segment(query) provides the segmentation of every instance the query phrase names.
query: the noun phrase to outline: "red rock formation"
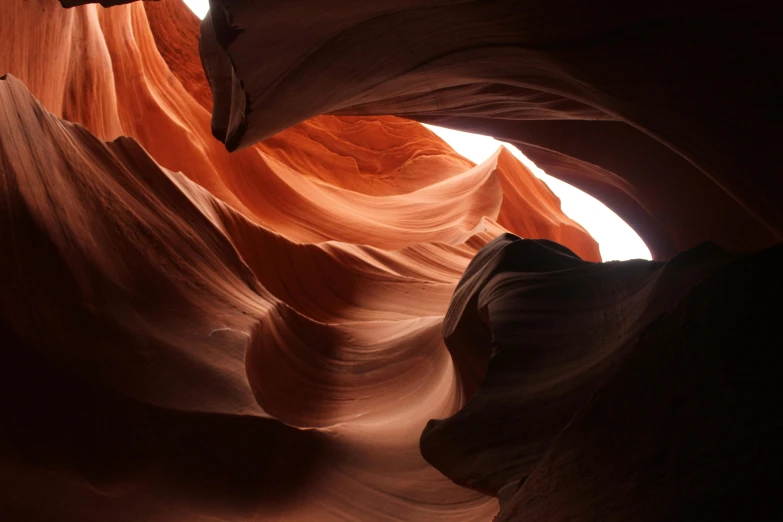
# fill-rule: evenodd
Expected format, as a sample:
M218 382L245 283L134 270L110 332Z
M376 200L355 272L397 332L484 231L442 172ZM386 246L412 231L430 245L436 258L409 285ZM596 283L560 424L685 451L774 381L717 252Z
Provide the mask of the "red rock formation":
M226 520L489 520L497 509L494 499L455 485L423 460L417 444L426 420L456 413L466 394L440 334L443 315L462 271L481 246L505 231L561 241L587 259L599 260L596 242L560 211L557 198L505 150L478 167L461 157L420 124L394 117L318 117L231 155L211 135L207 82L197 69L196 20L180 2L140 3L106 9L91 5L65 10L52 1L18 1L0 6L0 72L9 73L0 82L0 263L0 344L3 356L1 397L10 426L0 434L1 518L11 520L192 520L198 517Z
M61 5L67 8L84 5L92 3L97 3L105 7L110 7L130 3L138 0L68 0L60 0ZM145 0L143 1L154 2L161 0Z
M62 121L45 112L13 76L0 81L3 112L0 139L3 160L2 267L2 316L10 341L3 346L8 382L36 398L22 400L5 390L12 401L11 431L3 434L4 484L13 484L11 499L3 502L3 511L47 519L66 513L74 520L101 520L106 511L132 505L113 519L189 520L197 515L239 520L277 515L289 520L383 518L383 513L425 520L434 512L452 520L488 518L495 508L486 498L453 485L422 460L417 447L418 434L428 417L448 415L459 407L462 395L440 335L440 314L472 250L441 244L423 244L392 252L341 243L297 245L253 223L185 177L158 167L137 143L125 137L104 144L82 128ZM242 452L212 448L202 457L205 445L231 446L232 429L256 433L258 448L249 437ZM314 431L297 435L263 418L271 414L290 425L330 428L321 435ZM251 470L248 463L263 468L271 450L275 453L271 470ZM240 475L216 486L217 478L232 474L235 464ZM77 410L74 420L51 412ZM56 435L46 427L48 414L57 425ZM284 483L288 498L274 499ZM201 432L192 442L186 434L195 428ZM279 441L276 448L263 447L266 440Z
M505 182L507 206L520 207L531 190L540 191L541 182L509 156L498 170L492 161L460 182L461 190L462 208L472 208L473 218L457 223L444 216L427 232L404 238L413 228L421 230L420 224L397 230L402 219L412 224L426 207L407 202L418 195L399 199L409 210L376 209L376 199L364 197L412 192L467 171L472 165L422 126L395 118L323 118L295 127L251 151L230 155L207 133L209 114L200 108L206 106L204 77L194 73L196 46L176 48L174 42L186 43L188 31L171 29L189 19L193 25L197 19L180 3L149 4L159 29L153 31L141 4L104 11L92 6L67 11L48 8L41 17L35 3L16 2L9 5L6 20L44 18L44 27L57 26L59 42L73 42L74 50L61 44L55 54L47 38L20 38L10 24L2 29L10 51L0 66L23 80L47 108L69 120L81 123L103 140L126 134L136 139L161 165L181 172L254 220L296 241L321 241L330 239L395 248L429 237L441 241L469 233L479 216L499 219L496 207L504 199L493 178L511 177ZM597 244L559 210L558 202L549 194L551 209L545 209L542 217L531 211L525 221L509 222L511 231L526 237L541 237L538 231L552 230L556 234L575 238L567 244L586 259L599 260ZM178 35L164 49L176 73L172 73L157 49L153 33ZM366 229L381 225L400 237L396 239L367 236ZM56 74L67 66L60 75L74 81L53 81L36 71L48 70ZM454 198L441 203L457 214L461 209ZM81 53L84 45L89 49L85 60L70 60L72 54ZM427 202L438 189L420 194ZM576 228L576 234L556 229ZM186 89L177 79L188 80ZM187 95L192 90L199 99Z
M777 375L780 246L746 257L706 245L663 262L598 263L596 242L562 213L553 194L504 150L476 167L418 124L379 112L480 128L518 144L553 173L586 185L635 224L661 258L706 239L749 251L781 238L780 185L760 167L776 167L773 104L760 103L777 85L761 65L778 56L774 13L748 9L729 18L720 9L641 4L603 12L592 6L525 5L509 2L263 2L216 0L196 43L197 21L178 1L62 10L55 2L14 0L0 7L0 115L0 400L7 426L0 433L0 517L4 520L389 520L490 521L501 501L499 520L611 520L778 519L780 512L772 492L781 459L772 451L779 437ZM229 154L213 134L243 150ZM560 242L522 240L505 232Z
M217 88L213 123L230 150L246 147L300 121L321 114L397 114L493 136L514 143L544 170L598 197L636 229L659 260L709 239L733 250L752 251L783 239L783 212L778 200L783 188L775 172L782 161L778 141L781 119L773 101L783 85L769 70L783 52L777 29L782 20L780 8L767 2L749 2L740 10L702 2L605 2L598 6L582 2L524 4L507 0L472 2L390 0L339 2L325 9L321 0L298 2L295 10L288 1L213 0L211 14L202 27L206 71ZM215 74L214 63L224 63L221 75Z

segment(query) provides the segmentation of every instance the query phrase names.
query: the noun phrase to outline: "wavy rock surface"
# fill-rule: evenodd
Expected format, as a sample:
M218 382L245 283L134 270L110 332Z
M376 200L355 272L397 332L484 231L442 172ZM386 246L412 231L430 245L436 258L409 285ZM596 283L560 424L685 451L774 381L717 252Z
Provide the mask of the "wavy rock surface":
M599 264L584 262L557 243L520 239L509 235L494 239L473 259L457 288L444 324L445 339L454 356L472 348L473 361L483 359L486 370L480 385L461 410L448 419L430 422L420 442L424 457L456 482L500 496L502 521L631 520L775 520L783 514L774 492L781 456L776 448L783 426L774 411L781 395L777 381L782 366L775 348L783 345L783 338L776 324L783 281L778 269L783 258L783 245L749 256L737 256L706 243L665 263L641 261Z
M299 1L295 10L288 1L212 0L211 16L202 23L205 68L216 93L213 127L230 150L241 149L305 119L321 114L396 114L492 136L515 144L544 170L596 196L636 229L659 260L708 240L736 251L753 251L783 239L783 213L777 199L783 190L777 171L782 161L778 144L781 116L773 101L783 86L769 68L783 57L783 46L777 35L783 12L770 2L749 2L740 10L705 2L605 2L598 6L581 2L520 4L514 1L380 0L324 3L319 0Z
M764 66L780 55L772 9L725 14L720 8L641 4L602 12L591 6L524 6L512 2L386 1L331 4L213 0L212 15L201 24L178 1L64 9L53 2L17 0L0 7L0 115L0 354L0 400L7 424L0 432L0 518L11 520L93 520L488 521L496 514L503 521L779 519L776 492L779 389L780 246L751 255L731 254L710 244L671 256L707 238L738 250L752 250L780 239L779 183L767 174L778 165L773 96L777 85ZM553 173L592 189L642 231L660 261L599 264L596 242L560 211L558 199L504 149L479 166L466 161L419 124L377 112L481 129L515 142Z
M455 367L441 335L443 317L460 276L477 251L504 231L561 241L584 258L599 261L596 241L561 212L557 198L504 149L481 165L472 165L418 123L392 117L320 117L307 121L232 155L211 135L209 87L198 67L197 21L180 2L138 3L106 9L93 5L64 9L52 1L18 1L0 7L0 72L9 73L0 80L0 247L2 402L9 424L0 436L0 513L8 520L453 520L489 520L497 510L496 500L454 484L423 460L417 442L428 419L452 416L463 404L472 377Z
M247 152L229 155L205 130L209 128L204 76L196 73L196 47L181 27L188 19L194 29L197 19L179 2L141 4L101 11L94 5L72 10L56 10L56 6L40 7L50 2L11 2L3 31L9 51L0 66L23 80L47 108L71 121L79 122L103 140L125 135L135 138L162 166L181 172L257 222L298 242L337 240L394 249L421 240L467 237L482 215L502 221L500 205L510 209L528 206L538 193L550 191L504 151L500 169L493 159L469 173L473 164L458 155L432 133L416 124L396 118L320 118L293 128ZM597 244L559 210L557 199L548 194L550 209L538 204L544 215L534 212L510 225L532 224L509 230L524 237L537 237L536 229L576 239L565 243L587 259L599 259ZM412 226L430 206L438 189L429 187L447 179L451 186L443 188L442 208L469 214L460 220L439 216L435 209L427 222ZM10 20L37 19L42 34L55 34L51 39L33 33L28 37L16 34ZM365 196L394 195L412 193L398 202L408 208L397 210L395 202L377 205L379 199ZM374 238L365 232L375 226L386 227ZM163 56L159 53L155 42L165 42ZM575 227L576 234L559 228ZM54 82L43 69L58 77ZM153 13L148 20L145 7Z
M190 520L197 515L239 520L277 516L288 520L408 519L487 519L495 509L486 498L455 486L421 459L416 441L429 417L449 415L459 407L462 393L440 334L441 315L454 283L415 273L428 271L419 255L455 278L470 252L443 244L427 244L391 252L339 243L300 246L256 225L188 179L157 166L137 143L127 138L102 143L84 129L49 116L11 75L2 82L3 230L3 319L10 341L4 344L4 397L11 412L11 429L3 435L4 454L14 457L2 468L10 499L2 504L7 513L49 519L65 513L74 520L100 520L106 513L127 505L115 520ZM325 432L296 430L265 418L271 415L290 426L327 428Z

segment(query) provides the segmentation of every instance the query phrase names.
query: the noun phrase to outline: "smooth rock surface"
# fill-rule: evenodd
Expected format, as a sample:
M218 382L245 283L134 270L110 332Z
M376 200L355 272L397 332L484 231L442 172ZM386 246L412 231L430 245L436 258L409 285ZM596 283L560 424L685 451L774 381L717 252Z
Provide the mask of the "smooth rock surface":
M374 521L777 520L778 439L781 259L781 235L779 121L775 101L780 84L770 67L780 59L779 8L752 2L731 11L712 4L538 4L501 1L262 2L217 0L201 25L179 0L64 9L54 0L13 0L0 5L0 401L0 519L15 521ZM461 157L423 126L400 115L488 133L513 142L551 173L591 191L625 217L645 238L658 260L601 264L596 241L563 213L553 193L504 149L479 166Z
M220 136L230 150L246 147L300 121L321 114L394 114L510 141L545 171L596 196L639 232L655 258L663 260L707 240L734 251L753 251L783 240L783 211L778 201L783 189L778 172L783 159L778 144L783 116L774 102L783 85L772 69L783 57L783 44L777 34L783 15L779 4L750 1L739 9L710 2L651 1L586 3L446 0L300 1L294 9L289 1L213 0L209 25L211 55L223 55L232 68L224 76L216 118L228 123Z
M0 433L0 517L4 520L335 520L490 520L498 508L494 499L456 485L423 460L417 443L427 419L451 415L466 396L441 335L442 318L463 268L485 243L506 231L561 241L588 258L600 260L596 242L561 211L557 197L505 150L478 167L462 157L420 124L392 116L321 117L305 122L241 152L229 154L210 132L211 94L199 60L198 21L181 2L136 3L104 9L93 4L64 10L55 1L7 1L0 9L0 129L0 271L2 336L2 401L8 428Z
M781 516L773 485L782 459L775 442L783 427L773 405L782 398L775 376L782 370L776 353L783 344L774 320L782 310L777 296L783 288L783 280L777 272L783 253L781 245L746 257L728 253L708 243L663 263L640 260L599 264L584 262L560 245L540 240L522 240L507 234L488 243L470 263L457 289L443 325L446 342L458 366L469 349L474 369L486 369L477 388L461 410L447 419L430 422L421 437L423 457L459 484L499 496L502 508L498 520L729 520L746 513L761 521Z

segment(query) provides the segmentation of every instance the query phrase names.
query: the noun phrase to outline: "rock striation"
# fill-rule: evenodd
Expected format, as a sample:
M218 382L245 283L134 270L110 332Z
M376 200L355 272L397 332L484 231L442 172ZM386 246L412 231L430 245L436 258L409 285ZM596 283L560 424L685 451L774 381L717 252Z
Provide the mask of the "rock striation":
M361 521L776 520L778 415L780 257L781 220L775 104L778 80L767 72L780 55L777 8L750 3L739 14L711 5L527 5L506 1L263 2L211 0L211 14L200 24L179 0L141 3L10 0L0 6L0 400L4 422L0 435L0 519L14 521ZM561 211L558 199L504 148L478 166L461 157L418 122L400 116L485 132L515 143L549 172L592 192L630 221L650 245L657 260L601 263L596 242Z
M65 10L53 1L4 2L0 19L0 159L0 217L2 353L2 403L8 423L0 438L3 520L253 520L489 520L497 510L496 500L456 485L423 460L417 443L429 418L449 416L461 407L466 393L441 336L442 319L462 271L482 245L506 231L561 241L588 259L600 260L596 242L560 210L558 198L504 149L480 166L465 160L420 124L392 116L317 117L231 155L210 133L210 87L200 65L197 20L181 2L135 3L106 9L92 4Z
M782 261L781 245L752 255L731 254L708 242L667 262L629 261L598 264L586 262L556 243L504 235L488 243L471 262L455 292L444 323L444 335L455 362L482 373L480 383L461 410L445 420L430 421L420 440L423 457L457 483L500 497L500 521L567 520L728 520L743 516L769 521L781 515L772 487L781 459L774 447L783 427L772 411L781 394L773 383L781 369L775 349L783 344L774 320L781 310L776 296L783 288L783 280L775 269Z
M508 0L468 1L412 0L347 1L323 9L321 0L298 2L295 10L284 0L259 3L252 0L212 0L212 14L202 25L205 67L217 97L213 121L221 130L216 132L230 150L243 148L317 114L393 114L488 135L513 143L545 171L596 196L636 229L657 259L667 259L706 240L736 251L754 251L783 239L783 213L777 199L783 190L776 172L783 159L778 146L781 116L773 101L783 85L769 68L783 56L783 45L777 35L783 12L775 3L751 1L738 10L713 3L660 1L583 3L524 3ZM214 74L213 61L226 64L221 75Z

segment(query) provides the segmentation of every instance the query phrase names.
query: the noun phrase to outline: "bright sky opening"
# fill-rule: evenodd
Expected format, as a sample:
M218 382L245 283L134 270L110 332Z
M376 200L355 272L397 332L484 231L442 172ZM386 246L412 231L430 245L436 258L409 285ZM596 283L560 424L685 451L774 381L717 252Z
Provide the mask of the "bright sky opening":
M203 19L206 15L209 9L209 0L184 0L185 4L200 18Z
M598 200L578 189L545 173L526 157L513 145L501 142L490 137L428 125L424 125L443 139L458 153L476 163L481 163L491 156L500 146L504 146L521 161L540 179L544 181L561 200L561 207L564 213L581 225L598 241L603 261L635 259L652 259L649 250L637 233L616 214Z
M490 157L502 145L520 160L560 198L562 210L571 218L584 227L599 244L601 255L604 261L635 259L651 259L650 251L635 231L618 216L598 200L576 188L547 174L537 167L514 146L487 136L468 133L429 125L424 125L438 135L460 154L478 164ZM184 0L193 12L203 20L209 9L209 0Z

